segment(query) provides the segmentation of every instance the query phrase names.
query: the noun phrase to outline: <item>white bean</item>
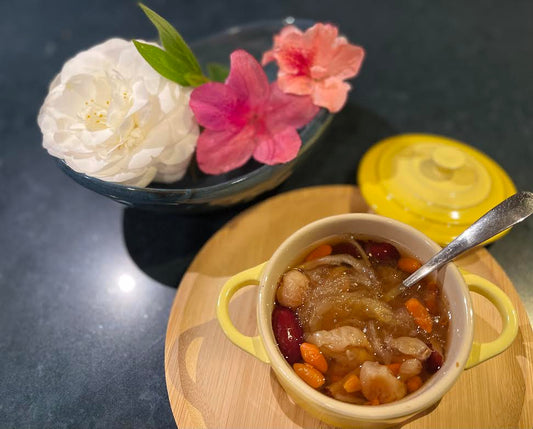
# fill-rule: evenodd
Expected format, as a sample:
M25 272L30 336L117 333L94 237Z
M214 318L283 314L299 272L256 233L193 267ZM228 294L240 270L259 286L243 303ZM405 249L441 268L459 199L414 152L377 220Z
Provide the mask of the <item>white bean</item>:
M334 352L342 352L350 347L363 347L369 350L372 349L364 333L359 329L352 326L343 326L330 330L323 330L314 332L311 334L306 336L306 341L310 342L320 347L325 347Z
M424 360L428 358L431 353L431 350L424 342L417 338L413 337L399 337L391 340L389 345L393 348L397 350L406 355L412 356L417 358L420 360Z
M390 371L387 366L374 362L367 361L361 366L360 378L363 394L369 401L378 400L380 404L387 403L403 398L406 394L406 387L404 383L396 378Z
M309 280L305 274L298 270L293 269L285 273L282 277L282 279L276 293L276 297L279 303L283 306L291 308L296 308L303 304L305 298L305 294L309 287Z
M407 379L417 375L422 371L422 363L417 359L408 359L401 364L399 371L399 375L402 380L407 380Z

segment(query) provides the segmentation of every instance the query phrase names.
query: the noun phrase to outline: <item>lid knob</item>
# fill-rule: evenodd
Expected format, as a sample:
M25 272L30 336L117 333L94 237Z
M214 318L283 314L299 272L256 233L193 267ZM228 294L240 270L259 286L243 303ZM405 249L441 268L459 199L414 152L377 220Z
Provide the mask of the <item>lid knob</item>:
M437 147L432 153L431 157L433 162L439 167L446 170L456 170L464 166L466 158L463 152L456 148L447 146Z
M516 188L509 177L496 162L475 148L464 143L445 137L427 134L404 134L389 137L373 146L363 157L359 167L357 179L360 186L362 195L376 213L400 220L411 225L425 233L440 244L447 244L474 222L484 213L509 196L516 193Z

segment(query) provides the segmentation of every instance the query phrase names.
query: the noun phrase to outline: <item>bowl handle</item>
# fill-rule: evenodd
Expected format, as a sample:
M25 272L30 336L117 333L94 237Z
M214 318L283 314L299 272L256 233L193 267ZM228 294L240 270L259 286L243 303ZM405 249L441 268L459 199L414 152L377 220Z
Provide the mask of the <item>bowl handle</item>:
M217 307L217 318L221 327L225 334L234 344L263 362L268 363L270 362L267 355L262 341L259 336L250 337L245 335L238 331L231 320L229 313L229 304L234 294L242 288L251 285L258 285L261 274L267 262L241 272L233 276L224 284L218 298Z
M516 312L512 303L508 296L497 286L485 279L477 275L470 273L466 270L460 269L462 275L470 291L480 294L489 300L497 309L502 319L503 329L498 338L490 342L485 343L473 342L470 355L465 367L467 369L475 366L499 354L508 348L514 340L518 331L518 321Z

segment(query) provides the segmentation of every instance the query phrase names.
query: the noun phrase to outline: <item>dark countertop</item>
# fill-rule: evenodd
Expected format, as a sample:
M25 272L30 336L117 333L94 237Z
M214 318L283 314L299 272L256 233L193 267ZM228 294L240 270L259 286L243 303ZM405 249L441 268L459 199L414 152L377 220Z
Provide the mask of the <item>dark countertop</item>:
M95 1L89 2L21 0L13 3L1 14L0 115L0 334L0 427L175 427L168 401L164 373L164 343L167 320L180 278L198 250L213 233L248 205L213 214L191 217L151 213L128 209L83 188L65 176L41 147L41 136L35 120L49 83L67 58L110 37L154 39L153 28L133 1ZM497 161L510 175L519 189L533 190L533 25L533 3L529 1L413 1L277 1L237 0L195 2L154 0L146 3L167 18L191 41L231 26L258 20L293 16L336 23L350 40L367 48L367 58L347 106L335 119L314 154L283 185L263 198L292 189L321 184L353 184L360 156L374 143L386 136L406 132L425 132L446 135L471 144ZM530 220L514 228L506 237L490 246L489 250L510 277L533 318L533 225ZM120 288L120 278L132 278L135 286L129 293Z

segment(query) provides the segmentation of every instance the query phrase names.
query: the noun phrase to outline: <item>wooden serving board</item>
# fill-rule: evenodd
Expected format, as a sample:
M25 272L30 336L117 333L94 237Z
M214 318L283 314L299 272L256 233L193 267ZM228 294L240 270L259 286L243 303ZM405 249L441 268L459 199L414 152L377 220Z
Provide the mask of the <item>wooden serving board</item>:
M173 304L167 330L165 348L165 373L170 403L178 428L323 428L328 427L292 403L277 381L270 367L234 346L224 335L215 316L215 306L221 286L233 274L267 260L279 244L297 229L314 220L331 215L369 211L357 188L352 186L325 186L298 190L276 196L247 210L228 223L209 240L198 254L182 279ZM501 287L512 300L519 314L519 333L513 345L500 355L463 373L454 386L431 412L403 426L409 428L533 428L533 332L524 308L511 282L496 261L482 247L457 261L458 265L485 277ZM256 287L252 286L236 294L230 306L234 323L246 335L256 334ZM473 299L476 319L475 339L485 341L496 338L501 326L501 320L495 309L482 297L475 295Z

